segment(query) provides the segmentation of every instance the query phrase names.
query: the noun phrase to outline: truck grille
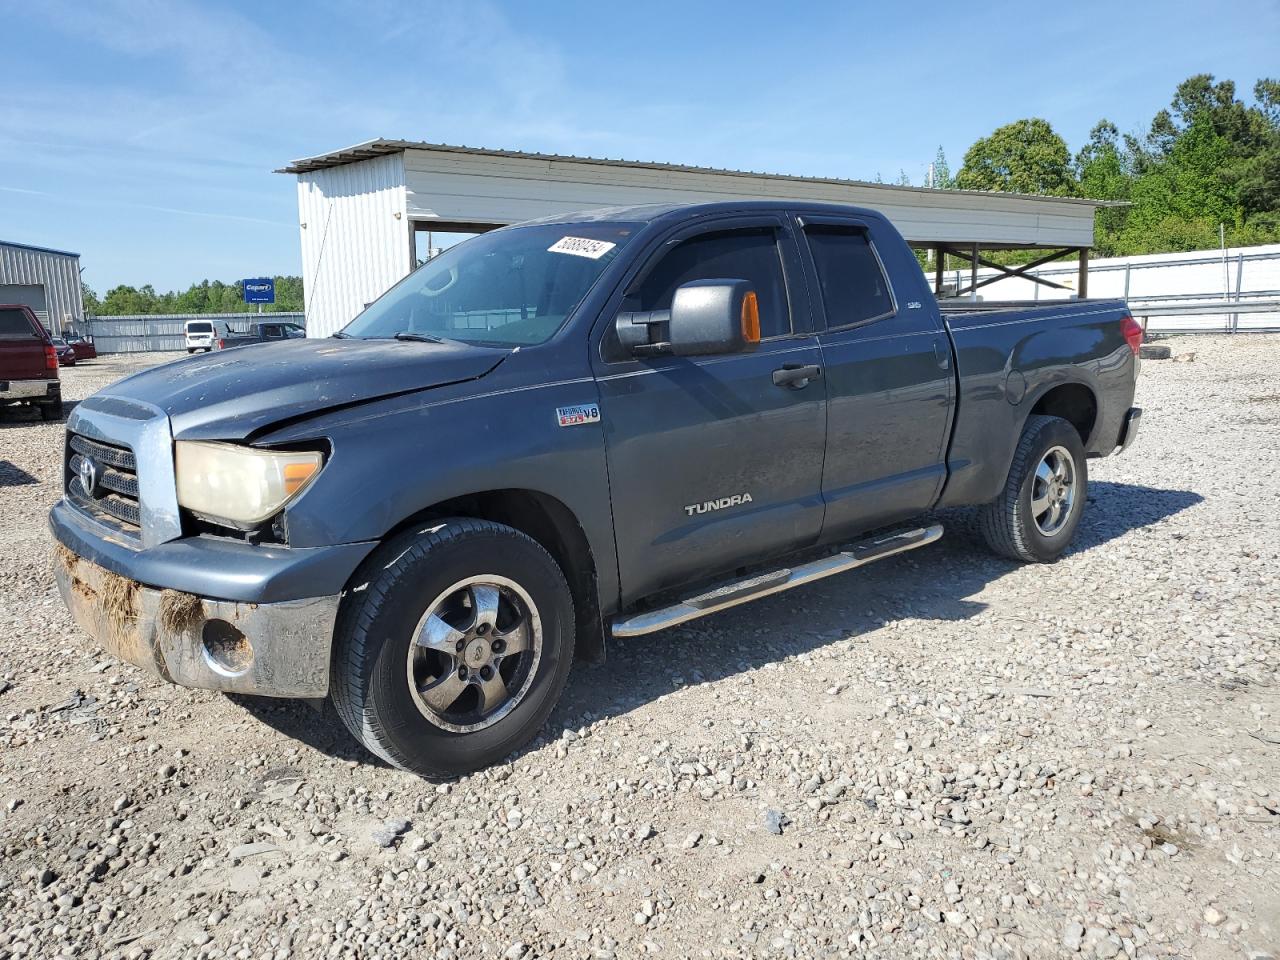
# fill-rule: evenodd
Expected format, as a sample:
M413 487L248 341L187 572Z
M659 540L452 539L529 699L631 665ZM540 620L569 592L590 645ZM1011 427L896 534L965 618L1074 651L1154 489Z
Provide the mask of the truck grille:
M136 460L134 453L127 447L97 441L78 434L71 434L68 445L67 478L67 497L78 509L134 538L139 537L141 521ZM93 464L90 471L95 477L92 490L86 489L82 478L86 462Z

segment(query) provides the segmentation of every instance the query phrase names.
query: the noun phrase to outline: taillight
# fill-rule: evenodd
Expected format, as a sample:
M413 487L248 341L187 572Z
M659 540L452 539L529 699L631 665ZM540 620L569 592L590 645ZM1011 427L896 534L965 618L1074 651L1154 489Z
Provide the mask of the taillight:
M1142 326L1130 316L1126 315L1121 321L1121 330L1122 334L1135 356L1139 354L1144 337L1144 332Z
M58 358L55 348L50 344L46 343L44 346L46 366L46 370L58 371Z
M219 337L218 344L218 349L221 350L225 349L225 340Z

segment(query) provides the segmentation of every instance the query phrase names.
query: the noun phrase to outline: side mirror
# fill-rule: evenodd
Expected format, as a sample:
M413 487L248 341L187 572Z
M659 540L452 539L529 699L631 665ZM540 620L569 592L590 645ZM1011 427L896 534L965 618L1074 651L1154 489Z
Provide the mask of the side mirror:
M746 352L754 349L761 339L757 297L748 281L729 279L708 279L688 282L675 290L670 311L622 312L616 318L616 329L621 345L635 355L662 354L688 356Z

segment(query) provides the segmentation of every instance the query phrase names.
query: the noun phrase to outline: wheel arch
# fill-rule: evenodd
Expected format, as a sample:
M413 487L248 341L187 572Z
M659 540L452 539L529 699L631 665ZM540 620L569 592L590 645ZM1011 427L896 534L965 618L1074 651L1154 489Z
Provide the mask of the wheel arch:
M1098 422L1099 405L1096 391L1089 385L1081 381L1073 380L1045 387L1034 399L1030 405L1019 429L1020 434L1030 416L1039 414L1061 418L1072 424L1080 436L1083 447L1088 451Z
M470 493L435 503L406 518L387 531L382 538L384 544L414 526L449 517L466 517L504 524L525 533L550 552L566 577L574 603L576 626L576 657L592 663L604 662L606 644L596 563L588 537L574 512L558 498L540 491L518 488L505 488Z

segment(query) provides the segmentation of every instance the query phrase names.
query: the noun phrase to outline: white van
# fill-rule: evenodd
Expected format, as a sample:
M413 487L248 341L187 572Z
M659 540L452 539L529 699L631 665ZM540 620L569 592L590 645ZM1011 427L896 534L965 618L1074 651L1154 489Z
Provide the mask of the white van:
M185 346L188 353L193 353L197 350L211 351L217 344L217 340L226 333L226 326L210 320L189 320L184 323Z

